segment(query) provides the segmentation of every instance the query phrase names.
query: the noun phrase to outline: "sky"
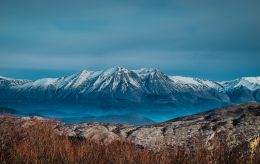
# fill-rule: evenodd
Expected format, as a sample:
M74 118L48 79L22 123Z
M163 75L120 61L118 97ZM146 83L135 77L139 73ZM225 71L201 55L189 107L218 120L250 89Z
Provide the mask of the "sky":
M178 0L77 0L0 0L0 75L15 78L34 79L46 77L56 77L68 75L84 69L89 70L100 70L115 66L121 66L130 69L149 67L157 68L169 75L179 75L205 78L215 80L228 80L244 76L260 76L260 0L254 0Z

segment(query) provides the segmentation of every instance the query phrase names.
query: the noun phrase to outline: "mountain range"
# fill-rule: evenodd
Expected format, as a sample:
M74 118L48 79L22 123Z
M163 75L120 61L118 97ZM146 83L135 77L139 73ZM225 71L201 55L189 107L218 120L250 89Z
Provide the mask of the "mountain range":
M260 101L260 77L244 77L229 81L215 81L189 77L175 76L169 76L165 74L157 69L147 68L136 70L130 70L120 67L114 67L106 70L98 71L88 71L84 70L80 72L68 76L57 78L47 78L36 80L23 80L4 77L0 77L0 105L3 106L35 105L39 104L46 105L68 105L84 107L113 108L128 108L143 107L148 108L168 106L171 107L183 107L206 106L213 107L249 101Z

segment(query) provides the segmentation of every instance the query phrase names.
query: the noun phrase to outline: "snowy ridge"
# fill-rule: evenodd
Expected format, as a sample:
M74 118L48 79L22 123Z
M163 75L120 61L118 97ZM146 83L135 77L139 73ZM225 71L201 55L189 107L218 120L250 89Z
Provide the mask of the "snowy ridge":
M96 71L90 71L84 70L68 76L57 78L46 78L33 81L27 80L18 80L2 77L0 77L0 101L1 104L1 95L4 101L9 100L24 99L27 101L38 99L42 102L51 102L53 99L58 102L63 102L65 101L74 102L78 104L86 105L89 103L94 103L110 106L134 106L144 104L149 106L158 105L187 106L193 106L199 104L223 104L235 102L256 101L260 101L260 82L260 77L245 77L229 81L219 82L209 80L190 77L176 76L168 76L157 69L149 68L144 68L137 70L131 70L121 67L115 67L104 70ZM236 89L242 86L250 91L243 89ZM10 95L9 99L6 95Z
M136 72L140 77L141 78L143 79L150 75L151 76L153 76L157 73L155 72L159 72L159 70L158 69L150 68L140 68L142 69L134 70L132 71Z
M235 89L233 88L245 87L250 90L253 91L259 89L260 89L260 76L256 77L244 77L237 79L229 81L224 81L219 83L228 91L229 90Z
M84 70L82 71L77 75L76 79L73 84L74 89L75 88L79 86L87 80L93 73L92 71L88 71ZM67 79L70 80L70 79L71 78Z
M5 76L0 76L0 80L13 80L11 78L3 77Z
M32 85L34 87L47 87L51 85L53 85L54 86L58 79L59 78L43 78L45 79L40 79L33 82Z
M9 78L1 76L0 77L0 86L2 86L13 87L18 86L31 82L30 80L17 79Z
M138 80L136 80L133 74L133 72L121 67L114 67L103 71L93 72L92 76L91 76L87 79L94 84L91 85L91 88L92 92L94 90L102 91L102 90L107 88L112 91L116 90L120 87L122 87L122 91L125 92L127 88L127 87L132 86L136 87L140 87Z
M235 80L218 82L209 80L190 77L178 76L168 76L164 74L157 69L151 68L144 68L136 70L129 70L125 68L121 67L114 67L101 71L91 71L83 70L78 73L69 76L58 78L46 78L33 81L27 80L18 80L20 81L24 81L24 86L39 87L45 88L51 86L57 88L73 88L75 89L85 85L88 83L91 83L91 91L96 89L101 90L109 86L113 90L119 87L120 84L126 87L131 85L137 88L144 87L145 80L155 80L163 82L168 81L167 77L171 79L172 87L179 89L185 89L189 88L198 89L204 89L208 88L219 90L228 90L242 86L247 88L251 90L255 90L260 88L260 77L243 77ZM1 76L0 75L0 80L13 81L19 81L17 80Z
M171 80L175 83L183 86L184 87L190 87L194 89L207 89L205 88L211 89L209 88L214 89L220 90L224 87L223 86L216 82L209 80L200 79L196 78L189 77L177 76L170 76Z

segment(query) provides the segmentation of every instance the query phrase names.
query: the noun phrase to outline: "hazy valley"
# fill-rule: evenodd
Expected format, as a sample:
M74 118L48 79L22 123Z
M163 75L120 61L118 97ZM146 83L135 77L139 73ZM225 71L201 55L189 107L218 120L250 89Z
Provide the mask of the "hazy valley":
M57 78L48 78L36 80L26 80L14 79L3 77L0 78L0 106L4 107L8 107L16 110L15 114L22 116L31 115L35 115L57 119L67 122L75 123L78 122L105 122L134 124L138 125L164 121L180 116L193 114L211 109L211 108L224 106L251 101L260 101L260 77L245 77L229 81L214 81L189 77L175 76L169 76L156 69L149 68L149 69L130 70L120 67L114 67L106 70L98 71L88 71L84 70L69 76Z

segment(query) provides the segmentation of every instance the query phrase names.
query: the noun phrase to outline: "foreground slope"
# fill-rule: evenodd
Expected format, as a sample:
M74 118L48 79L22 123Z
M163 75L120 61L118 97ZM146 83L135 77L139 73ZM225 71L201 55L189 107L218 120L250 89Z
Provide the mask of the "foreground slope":
M194 143L196 138L200 138L200 141L209 147L214 139L219 138L225 142L228 145L232 147L244 143L249 142L260 135L260 103L247 103L213 110L189 116L178 118L161 123L147 126L134 126L118 124L89 123L75 124L65 124L54 120L53 127L58 134L64 134L68 136L79 138L85 138L100 141L107 143L117 140L129 141L147 148L157 150L174 147L175 146L180 146L188 148ZM36 117L32 118L26 117L26 118L18 119L22 122L22 126L26 126L30 125L37 120L43 121L49 121Z

